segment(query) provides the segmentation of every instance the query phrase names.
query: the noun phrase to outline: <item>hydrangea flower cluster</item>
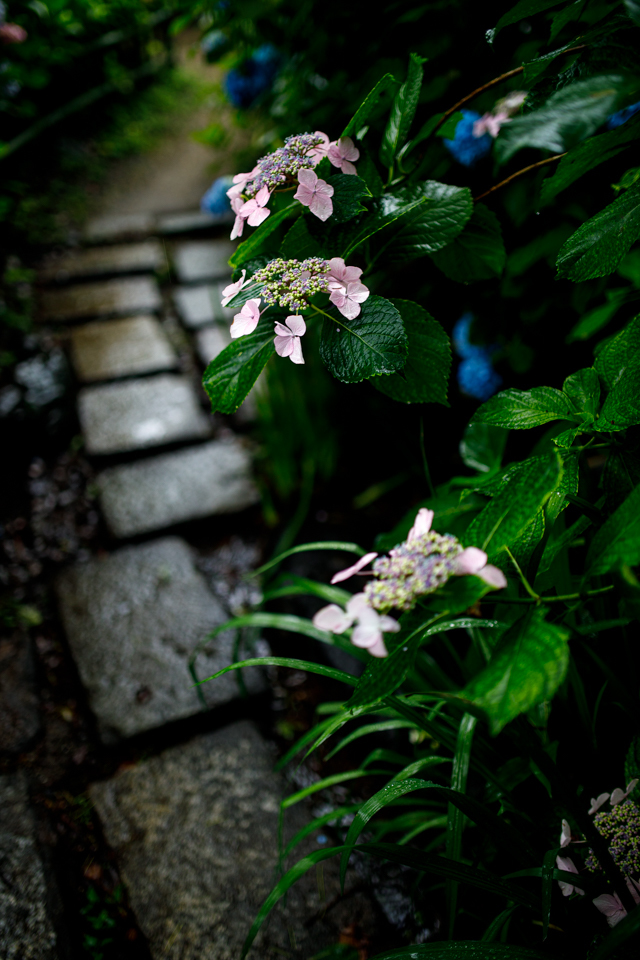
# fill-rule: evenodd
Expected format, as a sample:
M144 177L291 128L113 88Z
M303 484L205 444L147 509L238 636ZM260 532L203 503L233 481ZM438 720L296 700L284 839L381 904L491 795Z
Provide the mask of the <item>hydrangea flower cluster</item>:
M506 587L507 581L501 570L487 563L487 554L474 547L464 549L457 539L449 534L441 535L431 530L434 512L423 508L419 512L405 542L391 550L388 557L382 557L373 564L372 572L377 581L367 584L363 592L353 596L347 605L346 615L336 603L319 610L313 620L314 626L336 633L343 633L356 619L358 623L351 639L355 645L369 648L373 656L387 656L382 633L398 631L400 625L386 614L390 609L411 610L421 596L434 592L452 576L477 575L495 588ZM354 564L332 577L332 584L345 580L359 572L379 555L374 552L365 555ZM370 642L362 642L363 633Z
M294 260L275 259L254 274L253 281L262 286L262 295L269 306L277 305L286 309L299 310L306 307L308 299L317 293L329 290L330 262L315 256L302 261Z
M356 174L356 169L352 161L359 159L359 151L348 136L331 143L325 133L317 131L288 137L282 147L260 159L251 172L234 175L233 185L227 192L236 219L231 234L231 240L241 236L246 222L251 226L257 226L270 215L267 207L272 191L299 184L294 196L324 222L333 213L333 187L313 173L313 169L325 155L332 164L346 174Z
M526 92L516 91L496 102L493 110L482 115L474 111L462 110L462 118L457 124L453 140L444 139L445 146L458 162L467 167L472 167L491 150L493 140L497 137L501 127L510 120L522 105L526 97Z
M472 344L469 339L470 330L474 316L470 313L465 313L456 323L452 332L452 340L455 351L462 359L457 371L458 384L462 393L484 402L490 398L499 388L503 382L501 376L493 369L492 356L498 348L494 345L488 346Z
M627 798L634 790L639 781L634 778L624 790L617 788L610 794L605 792L592 800L589 814L594 815L594 824L602 837L608 841L609 850L615 863L625 875L625 882L636 904L640 903L640 884L631 874L640 875L640 808ZM606 916L608 925L614 927L627 913L616 892L612 894L602 894L592 901L597 909ZM585 843L573 837L569 823L563 819L560 842L564 849L572 843ZM591 872L601 872L601 866L590 848L584 862L584 868ZM558 856L556 861L558 868L575 874L579 872L571 858ZM571 883L559 882L563 895L568 896L573 892L583 895L584 891ZM597 812L609 799L611 807L610 811Z

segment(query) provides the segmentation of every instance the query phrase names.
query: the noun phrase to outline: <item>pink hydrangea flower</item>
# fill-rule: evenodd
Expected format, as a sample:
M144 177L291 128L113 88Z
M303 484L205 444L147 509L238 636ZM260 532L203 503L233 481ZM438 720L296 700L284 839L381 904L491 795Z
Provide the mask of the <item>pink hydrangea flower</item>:
M241 197L235 197L230 200L232 210L236 215L233 227L230 235L230 239L233 240L241 236L244 230L245 218L241 212L244 205L244 202Z
M592 901L598 910L606 916L608 925L613 928L628 914L618 895L615 893L601 895ZM626 877L626 884L636 904L640 904L640 885L630 877Z
M502 125L510 121L509 115L505 112L500 112L496 114L486 113L476 121L473 126L473 137L480 137L487 133L493 138L497 137Z
M507 586L507 581L505 575L499 568L487 564L487 553L475 547L467 547L455 559L454 576L476 575L494 588L503 588Z
M326 221L331 215L333 211L332 197L335 189L325 181L318 178L316 173L309 169L300 169L298 173L299 186L293 197L298 200L304 205L309 207L310 211L322 221Z
M233 186L227 190L227 195L230 200L239 197L243 193L246 183L255 177L259 169L256 165L250 173L242 173L236 174L233 178Z
M263 186L255 196L244 203L240 209L239 214L246 219L250 226L257 226L265 220L270 215L270 211L265 207L270 198L270 192L267 186Z
M26 40L28 35L26 30L22 26L12 23L5 23L0 28L0 39L6 44L18 44L22 43Z
M304 364L301 345L301 338L306 331L306 325L302 316L297 315L293 315L286 318L285 322L286 326L278 322L275 323L275 349L279 356L284 357L289 357L291 361L297 364Z
M354 564L349 567L342 570L335 574L331 580L331 584L335 584L349 578L359 571L379 555L377 552L371 552L366 554L362 557Z
M329 282L333 281L344 286L350 282L359 281L362 274L362 269L354 266L346 266L343 258L335 257L328 261L330 269Z
M610 797L610 793L602 793L596 798L591 798L591 806L587 812L591 815L596 813Z
M346 606L346 612L334 603L322 609L313 617L313 623L317 628L340 634L355 623L356 625L352 633L351 642L356 646L367 649L374 657L384 657L388 656L383 637L383 632L398 632L401 625L390 616L381 615L371 608L364 593L352 595Z
M328 153L330 146L330 141L328 136L324 133L320 131L315 131L315 136L322 138L322 142L314 147L310 148L306 154L313 159L316 164L320 162Z
M224 308L237 294L241 290L245 283L246 269L243 269L240 279L226 286L222 292L222 297L221 304Z
M350 137L342 137L331 144L328 150L328 158L332 164L340 169L342 173L356 175L356 169L352 161L358 160L360 153Z
M610 799L611 805L614 806L620 803L628 797L630 793L634 790L639 781L638 779L633 779L627 786L625 792L620 788L616 788L612 793Z
M357 281L349 282L345 284L330 279L328 286L330 293L330 300L337 308L342 315L349 319L353 319L359 315L361 311L360 304L364 302L369 296L370 291L365 285Z
M234 316L234 320L230 328L230 336L234 339L252 333L257 326L260 318L260 299L252 299L243 305L239 313Z
M407 543L429 532L435 515L433 511L425 508L421 508L416 516L414 523L407 535Z
M572 840L571 828L567 820L563 819L560 840L560 846L564 848L570 844Z
M571 858L567 858L558 856L556 859L556 864L559 869L569 873L578 874L579 871L577 869ZM584 890L564 881L558 881L563 896L568 896L574 891L580 895L584 895Z

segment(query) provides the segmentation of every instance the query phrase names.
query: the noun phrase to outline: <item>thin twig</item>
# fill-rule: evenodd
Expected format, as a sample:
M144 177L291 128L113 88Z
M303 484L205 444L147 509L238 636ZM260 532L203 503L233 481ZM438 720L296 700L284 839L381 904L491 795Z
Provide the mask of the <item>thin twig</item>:
M473 199L475 203L487 196L496 191L514 179L529 171L560 159L566 155L567 152L544 159L519 170Z

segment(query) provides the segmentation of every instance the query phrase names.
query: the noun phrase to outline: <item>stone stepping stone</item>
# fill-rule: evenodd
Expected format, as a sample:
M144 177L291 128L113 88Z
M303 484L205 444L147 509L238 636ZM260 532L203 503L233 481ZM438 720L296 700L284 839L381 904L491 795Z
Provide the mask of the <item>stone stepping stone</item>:
M0 776L0 808L1 812L0 846L1 881L0 886L0 956L5 960L58 960L57 940L47 906L48 897L42 863L37 847L35 824L28 806L28 797L24 773Z
M41 321L70 321L97 317L156 312L162 307L162 299L154 278L146 277L125 278L93 283L75 285L56 290L44 291L41 295Z
M179 280L186 283L207 280L220 279L231 275L231 269L228 264L228 260L236 248L236 244L228 240L186 241L175 244L173 248L173 261L175 270Z
M104 826L107 841L114 850L137 920L148 941L154 960L238 960L244 940L260 906L272 888L276 874L278 806L284 794L282 779L273 771L273 757L252 723L242 721L164 752L122 771L108 781L92 784L88 791ZM281 899L262 928L248 956L249 960L293 956L292 938L306 958L338 939L340 927L358 918L357 903L347 901L347 914L342 918L324 917L306 929L303 922L322 910L315 870L311 871L287 893L286 906ZM324 867L326 902L339 892L333 861ZM286 823L305 823L301 809L286 810Z
M196 392L189 378L179 375L165 374L142 379L87 387L78 394L78 412L88 454L113 454L151 447L169 443L207 437L211 431L210 421L200 407Z
M65 281L71 278L95 276L106 274L144 272L152 272L161 270L167 262L163 247L158 241L150 240L141 243L90 248L68 252L44 267L39 273L40 281Z
M220 215L213 215L198 210L166 215L160 217L158 221L157 232L165 235L190 232L213 227L230 225L234 222L235 216L231 211Z
M141 316L118 320L96 321L72 329L71 336L71 358L76 374L81 381L90 382L117 378L172 369L177 366L177 357L158 320L151 316Z
M217 325L204 327L196 333L196 346L202 363L206 366L231 343L231 339L228 328Z
M109 468L98 476L101 505L111 531L118 538L130 537L168 527L173 524L207 516L243 510L259 500L259 493L251 478L251 456L239 441L232 439L207 443L133 463Z
M181 539L171 537L121 549L107 556L69 567L57 578L55 588L67 637L104 743L110 743L194 714L202 709L188 664L191 653L213 627L225 621L226 614L195 567L189 546ZM226 632L211 640L197 660L198 674L205 679L233 661L234 633ZM232 672L200 687L209 707L220 706L239 696L238 678ZM262 679L256 670L247 670L243 679L251 692L262 688Z
M141 213L137 214L111 215L95 218L89 221L84 230L84 239L88 242L99 242L121 240L144 236L154 233L156 226L156 218L150 214Z
M172 294L175 306L185 326L191 329L196 329L205 325L220 321L231 325L234 315L239 311L221 307L222 290L227 284L228 280L218 284L214 284L175 288Z

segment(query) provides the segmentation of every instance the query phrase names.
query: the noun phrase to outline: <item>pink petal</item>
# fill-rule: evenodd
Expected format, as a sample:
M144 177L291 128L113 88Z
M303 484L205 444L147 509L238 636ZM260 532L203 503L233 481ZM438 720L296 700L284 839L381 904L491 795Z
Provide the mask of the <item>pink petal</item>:
M561 832L560 843L561 847L564 847L570 844L572 837L571 833L571 829L567 821L563 819L562 822L562 828Z
M312 169L303 168L298 171L298 179L299 183L313 191L318 181L317 175Z
M317 628L339 634L343 633L351 624L352 620L340 607L335 604L330 604L317 612L313 618L313 623Z
M259 190L255 196L255 200L259 206L264 207L268 202L270 198L270 193L269 188L265 185Z
M322 221L326 221L331 215L333 212L333 207L332 200L328 197L318 193L313 198L309 204L310 211Z
M338 143L338 147L344 160L355 161L359 159L360 151L355 146L352 139L349 136L339 138Z
M329 184L325 181L319 179L315 189L316 194L323 196L330 197L334 196L334 187Z
M248 222L250 226L257 226L265 220L271 214L267 207L258 207L249 215L247 223Z
M310 206L315 196L313 191L304 185L300 185L294 195L294 199L296 199L305 206Z
M243 203L238 212L244 217L247 218L254 212L258 209L258 205L255 198L251 198Z
M379 620L380 628L384 632L397 632L401 629L399 623L395 619L391 617L386 615L382 615Z
M328 158L332 165L340 168L342 163L342 158L341 153L336 142L335 142L330 145L327 154Z
M339 281L343 279L346 269L344 258L335 257L329 260L330 276Z
M507 585L507 580L503 572L498 568L492 565L487 565L476 574L479 577L492 587L499 589L505 588Z
M292 343L293 347L292 351L290 355L290 359L293 363L300 364L304 364L304 361L302 352L301 341L299 337L292 337Z
M246 269L242 270L241 278L225 287L222 292L221 306L226 306L229 301L241 290L244 285L246 273Z
M293 315L288 317L287 317L285 322L287 326L296 337L300 337L306 333L306 325L302 316L298 315Z
M359 618L368 613L373 612L370 607L367 596L364 592L352 595L346 606L347 612L353 619Z
M362 303L369 297L370 293L369 289L363 284L357 281L347 283L347 295L349 299L358 303Z
M640 884L631 877L626 877L626 884L636 904L640 904Z
M248 334L254 331L260 319L260 300L252 299L247 302L241 309L240 313L234 316L234 320L230 329L230 337L235 338Z
M407 536L407 542L425 534L430 531L434 516L434 511L422 507L418 512L414 523Z
M382 635L379 629L373 624L360 624L354 628L351 637L351 642L356 646L362 648L368 648L376 646L383 641Z
M617 894L603 894L596 898L592 901L598 910L606 916L609 926L613 927L626 915L627 911L623 906Z
M352 175L358 174L354 165L348 161L343 159L340 165L341 170L343 174Z
M330 298L335 304L342 315L348 319L354 319L360 314L361 310L360 305L356 302L351 300L346 297L341 297L342 303L335 299L333 293Z
M366 554L355 563L349 567L335 574L331 580L331 585L340 582L349 578L371 562L374 559L378 556L378 552L372 552ZM357 596L366 596L363 594L358 594Z
M571 873L578 874L578 871L573 862L570 858L565 858L558 856L556 859L556 864L559 869ZM580 895L584 895L584 891L564 881L558 881L561 890L564 896L568 896L574 891Z
M455 569L454 574L460 576L465 575L476 574L486 565L487 559L487 554L483 551L474 547L469 547L462 551L455 559Z
M294 344L293 342L294 338L290 334L287 336L276 336L274 340L275 348L277 354L282 357L287 357L291 355L293 351Z
M334 278L329 278L327 289L332 293L336 293L343 297L346 297L346 284Z
M388 656L388 652L385 646L384 641L381 636L378 641L372 646L368 647L369 654L375 657L379 658L383 658Z
M350 266L345 268L344 275L344 281L347 283L359 280L359 279L362 274L362 269L354 266Z
M241 236L243 232L245 221L245 219L239 215L237 215L230 236L230 240L233 240Z
M595 813L609 798L610 795L607 793L602 793L595 799L591 797L591 806L588 812L590 815Z
M274 328L276 334L283 338L290 338L292 335L292 333L288 326L286 326L279 322L276 322Z

